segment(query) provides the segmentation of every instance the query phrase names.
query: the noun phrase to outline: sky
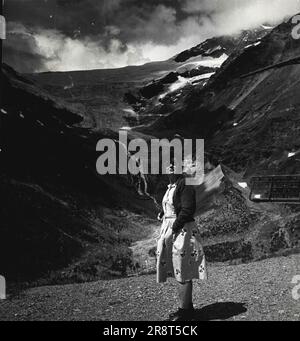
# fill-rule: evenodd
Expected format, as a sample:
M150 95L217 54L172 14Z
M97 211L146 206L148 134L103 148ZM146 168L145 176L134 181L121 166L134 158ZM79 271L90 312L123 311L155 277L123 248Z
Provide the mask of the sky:
M165 60L187 49L200 43L209 37L237 33L244 29L251 29L263 24L275 25L283 21L284 19L300 12L300 0L294 0L5 0L4 14L7 21L7 38L4 44L4 61L20 72L64 71L115 68L130 65L139 65L152 61Z

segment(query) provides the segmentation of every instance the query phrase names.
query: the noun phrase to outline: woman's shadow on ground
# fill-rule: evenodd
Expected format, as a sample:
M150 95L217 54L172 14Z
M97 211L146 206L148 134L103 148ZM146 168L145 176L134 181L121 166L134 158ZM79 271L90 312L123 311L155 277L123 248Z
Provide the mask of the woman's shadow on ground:
M246 305L245 303L223 302L221 303L217 303L204 307L200 309L196 309L195 311L193 320L196 321L203 321L222 320L226 320L233 317L241 314L246 312L247 310Z

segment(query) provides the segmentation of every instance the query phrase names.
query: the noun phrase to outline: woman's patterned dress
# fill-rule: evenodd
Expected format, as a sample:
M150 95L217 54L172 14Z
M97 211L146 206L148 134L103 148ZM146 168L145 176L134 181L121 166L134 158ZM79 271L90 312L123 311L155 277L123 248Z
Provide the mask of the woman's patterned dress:
M163 199L163 203L164 217L157 246L157 283L165 283L168 277L174 277L177 281L182 283L194 279L207 280L207 274L205 258L202 246L200 240L200 233L194 221L186 224L180 233L176 235L176 240L172 232L172 227L176 219L176 216L173 204L173 197L176 185L168 185L168 189Z

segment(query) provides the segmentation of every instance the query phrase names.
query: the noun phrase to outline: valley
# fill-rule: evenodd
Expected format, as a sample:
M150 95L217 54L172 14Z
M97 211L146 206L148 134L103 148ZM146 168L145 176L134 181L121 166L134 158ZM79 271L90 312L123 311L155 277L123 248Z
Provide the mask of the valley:
M248 183L252 176L268 174L300 174L300 165L297 154L300 149L299 130L299 68L300 43L290 36L292 25L290 20L274 28L261 28L232 37L227 36L210 39L166 61L117 69L46 73L21 75L7 65L3 65L4 93L0 117L1 129L0 176L1 216L0 264L10 283L26 287L106 280L153 272L155 261L155 241L159 228L155 218L167 181L161 176L99 175L96 169L96 145L100 138L118 139L119 129L128 131L130 140L140 136L148 142L153 138L172 138L176 136L205 139L205 157L207 171L221 163L225 176L224 187L212 204L197 220L209 262L245 266L253 262L299 252L300 216L299 205L256 204L249 200L249 187L243 188L239 183Z

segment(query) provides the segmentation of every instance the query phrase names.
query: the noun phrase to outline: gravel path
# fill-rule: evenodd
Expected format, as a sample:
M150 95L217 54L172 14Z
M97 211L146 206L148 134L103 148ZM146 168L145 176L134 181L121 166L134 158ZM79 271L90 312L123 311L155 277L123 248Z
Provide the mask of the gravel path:
M169 311L173 311L177 308L176 284L172 279L165 285L156 285L154 275L144 276L108 281L60 286L44 287L29 289L16 296L0 302L0 320L68 320L153 321L159 321L166 320ZM194 285L194 299L197 310L196 315L196 320L300 320L300 300L293 299L292 294L293 287L292 280L296 275L300 275L300 255L294 255L287 257L269 259L255 263L231 266L219 265L209 266L210 278L208 282Z

